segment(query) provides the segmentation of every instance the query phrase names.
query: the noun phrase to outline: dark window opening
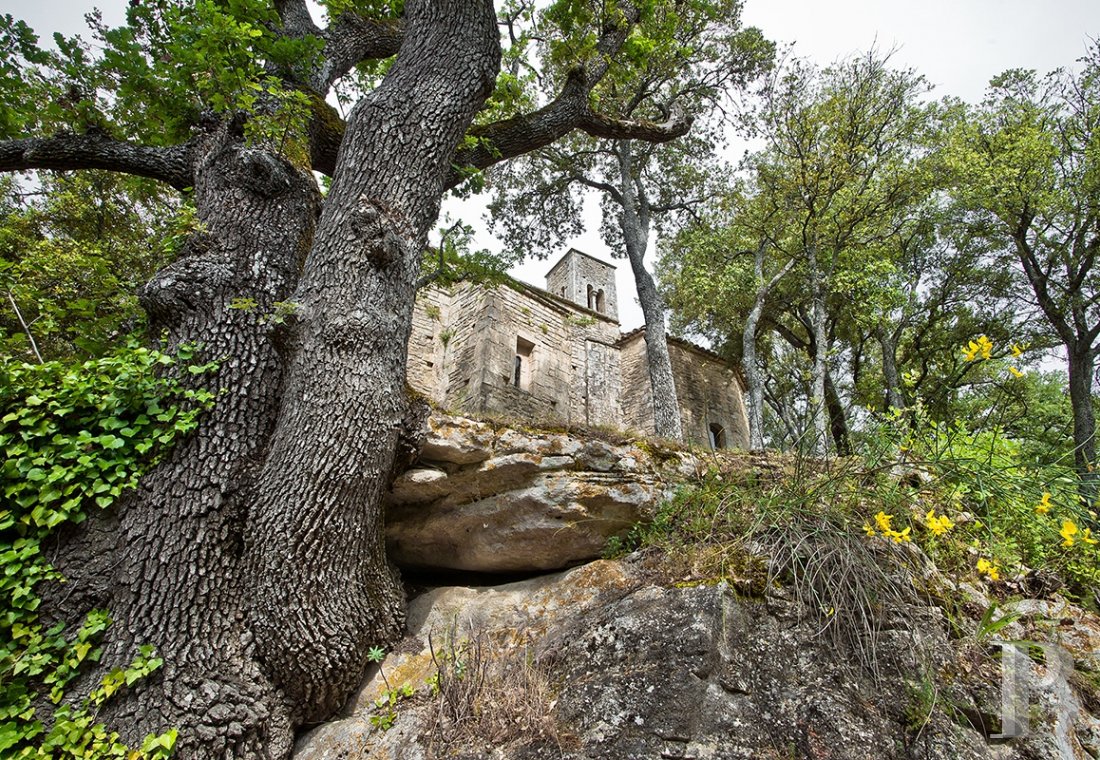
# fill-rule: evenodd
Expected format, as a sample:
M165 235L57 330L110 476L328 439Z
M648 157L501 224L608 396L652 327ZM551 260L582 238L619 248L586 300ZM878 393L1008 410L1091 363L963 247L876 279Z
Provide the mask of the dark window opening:
M533 365L533 354L534 344L522 338L517 338L516 347L516 354L514 359L512 384L516 387L526 391L530 388Z
M710 447L715 450L726 448L726 438L724 429L719 423L711 423L708 428Z
M605 294L603 289L601 289L596 292L595 303L595 310L601 314L605 312Z
M595 310L595 292L593 286L588 284L587 289L587 307L591 310Z

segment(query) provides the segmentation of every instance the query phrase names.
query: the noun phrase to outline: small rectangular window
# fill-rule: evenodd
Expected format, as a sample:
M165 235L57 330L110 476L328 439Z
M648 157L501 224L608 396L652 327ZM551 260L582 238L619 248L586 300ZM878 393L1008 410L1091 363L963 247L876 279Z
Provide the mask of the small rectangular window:
M513 385L523 390L529 390L531 383L533 364L534 344L522 338L517 338L513 370Z

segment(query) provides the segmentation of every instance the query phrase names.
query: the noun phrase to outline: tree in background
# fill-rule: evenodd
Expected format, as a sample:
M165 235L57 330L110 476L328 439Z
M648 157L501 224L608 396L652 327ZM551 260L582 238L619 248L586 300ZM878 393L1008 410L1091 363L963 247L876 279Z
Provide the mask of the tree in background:
M767 313L770 326L794 347L807 353L812 364L809 409L812 450L824 455L830 435L825 408L830 407L831 435L842 452L846 447L847 425L829 370L829 357L841 319L859 319L857 312L873 310L893 264L885 250L907 222L909 209L929 192L921 166L921 140L929 125L929 110L920 102L928 87L914 72L890 69L887 58L872 53L820 70L804 61L795 60L775 72L761 91L759 107L747 122L750 134L764 141L764 148L746 159L752 186L732 212L733 238L749 252L733 281L748 286L751 297L734 301L744 304L752 331L769 298L775 307ZM784 298L771 298L771 292L789 272L800 276ZM756 366L747 371L752 398L761 397ZM766 269L759 257L771 257L775 264ZM830 300L840 308L829 309Z
M623 52L636 64L619 75L606 77L591 95L603 112L627 121L694 122L691 134L670 143L643 142L589 131L555 143L491 173L495 193L490 219L514 254L544 256L566 238L581 231L581 207L588 192L596 192L601 199L603 239L616 256L625 256L630 264L645 322L645 339L656 434L669 439L682 439L679 407L667 344L664 303L645 264L651 232L671 224L716 192L724 179L707 170L721 136L722 121L712 112L725 106L733 90L743 87L770 64L774 48L755 28L741 29L739 0L718 1L668 4L633 32ZM544 49L542 55L554 64L554 50Z
M4 303L0 311L0 353L30 361L99 356L143 320L135 290L171 258L171 246L181 225L186 225L187 212L167 191L148 180L105 172L41 176L34 190L23 190L10 175L0 176L0 282Z
M993 79L985 101L961 118L952 142L950 156L955 175L954 194L967 214L967 225L1022 269L1028 297L1065 351L1072 408L1076 467L1082 479L1093 480L1096 457L1093 387L1097 341L1100 336L1100 274L1096 263L1100 252L1100 45L1092 44L1078 75L1061 70L1041 79L1033 71L1011 70Z
M660 124L603 112L595 92L603 79L630 81L641 60L630 48L641 38L660 46L671 28L650 29L677 4L557 1L538 11L521 2L480 0L328 2L326 24L317 26L304 0L152 1L130 4L125 25L110 29L93 17L94 45L58 38L57 52L42 51L31 31L8 15L0 19L0 99L0 171L100 170L144 177L179 192L194 209L194 224L171 260L143 285L138 295L152 334L164 336L169 349L192 344L218 363L216 373L184 379L222 392L193 435L179 445L116 507L59 536L55 562L69 583L42 591L49 619L76 620L91 608L109 608L113 618L94 677L129 662L138 645L155 645L163 670L102 706L99 715L131 742L148 733L179 727L179 752L186 757L285 757L297 728L330 715L361 676L369 647L393 641L403 629L404 601L398 578L385 557L380 502L393 468L402 426L415 427L404 393L406 346L424 246L443 194L490 166L547 146L578 129L604 139L663 141L684 134L687 124L677 117ZM522 45L531 24L553 52L543 101L531 96L502 63L500 23L510 46ZM346 122L324 99L335 90L350 109ZM323 198L312 172L332 177Z

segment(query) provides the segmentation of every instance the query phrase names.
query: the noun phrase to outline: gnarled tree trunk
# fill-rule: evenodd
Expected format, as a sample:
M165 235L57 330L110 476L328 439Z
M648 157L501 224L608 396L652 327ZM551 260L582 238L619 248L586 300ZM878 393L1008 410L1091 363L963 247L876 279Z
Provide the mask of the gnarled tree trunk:
M102 666L126 664L140 644L153 644L166 665L100 715L131 744L149 732L180 728L178 757L282 758L290 752L295 727L331 714L362 675L368 647L397 639L403 620L403 596L384 554L380 500L390 475L403 414L405 357L420 256L449 176L457 144L491 90L500 55L494 10L489 0L427 0L405 4L405 42L385 82L357 107L349 120L330 194L322 205L312 176L268 152L246 149L226 127L191 146L196 207L204 227L177 261L156 276L141 295L155 330L165 329L172 343L194 342L221 367L209 382L222 393L197 430L143 481L137 493L91 529L72 533L61 548L59 568L71 581L47 600L69 619L95 605L110 608L113 620Z

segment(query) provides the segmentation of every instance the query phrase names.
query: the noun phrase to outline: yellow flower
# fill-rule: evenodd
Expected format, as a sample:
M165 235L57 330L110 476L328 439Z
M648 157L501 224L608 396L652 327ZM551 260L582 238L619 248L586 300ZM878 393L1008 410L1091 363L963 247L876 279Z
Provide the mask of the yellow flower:
M1098 543L1097 539L1092 538L1091 533L1091 528L1086 527L1083 532L1081 538L1082 541L1087 544L1094 545Z
M1011 366L1010 365L1009 370L1012 375L1017 378L1021 378L1025 374L1015 367Z
M979 573L987 576L990 580L995 581L999 580L999 569L996 564L984 558L979 558L977 562L977 569Z
M1052 506L1050 500L1052 495L1048 492L1045 491L1040 502L1035 508L1037 513L1042 514L1047 514L1050 510Z
M972 340L968 342L967 347L963 349L964 356L967 361L973 361L979 357L986 359L990 359L993 345L989 338L983 334L976 341Z
M1015 343L1011 345L1011 353L1012 357L1017 358L1022 355L1023 349Z
M881 511L874 516L875 525L884 537L892 539L895 543L902 543L910 540L909 536L911 528L907 527L902 531L896 531L890 526L894 515L889 515ZM863 529L867 536L872 537L877 535L875 528L870 523L865 521Z
M1073 546L1075 542L1075 536L1079 530L1075 523L1069 520L1063 520L1063 524L1060 533L1064 540L1062 544L1063 546L1068 547Z
M927 528L937 536L941 536L947 533L950 529L954 527L954 523L946 515L937 517L934 509L928 512L925 517Z
M885 534L892 539L896 543L903 543L909 541L910 527L906 527L903 531L899 532L895 531L889 531Z

